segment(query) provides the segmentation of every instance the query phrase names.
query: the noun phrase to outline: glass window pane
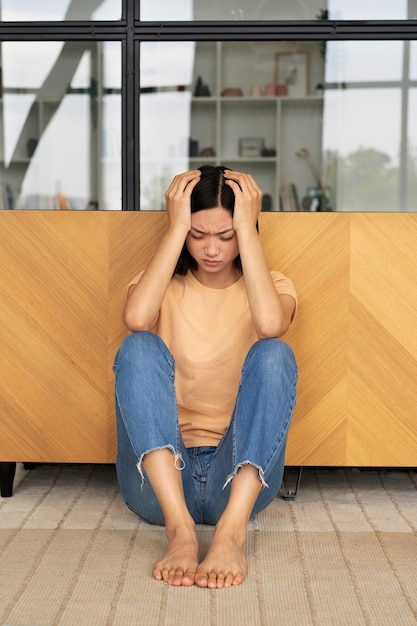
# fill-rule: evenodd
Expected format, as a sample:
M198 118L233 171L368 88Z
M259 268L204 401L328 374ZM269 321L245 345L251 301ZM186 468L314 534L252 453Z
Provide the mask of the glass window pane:
M1 47L3 74L2 97L0 101L0 158L1 208L42 209L121 209L121 43L73 42L26 42L10 43L4 42Z
M402 41L376 41L372 42L366 41L345 41L341 42L326 42L326 83L337 83L369 81L373 82L382 81L400 81L403 69L403 55L404 47Z
M409 211L417 212L417 118L414 113L417 109L417 87L410 90L409 108L408 106L409 116L409 128L407 158L407 199L408 203L406 208Z
M138 0L140 7L140 16L142 21L152 21L159 20L163 21L188 20L192 21L217 20L312 20L317 19L327 11L329 19L346 20L395 20L416 19L416 10L411 2L408 16L407 0L399 0L395 2L391 0L380 0L376 2L363 2L363 0L330 0L326 2L319 0L264 0L258 3L251 0L209 0L178 0L174 3L170 0Z
M330 91L326 92L324 108L324 125L323 150L328 156L329 177L332 177L331 184L338 211L387 211L398 210L399 190L399 155L401 132L401 88L371 89L363 88Z
M379 0L376 2L372 2L361 0L329 0L328 4L329 18L336 20L398 20L411 19L407 14L407 4L413 4L407 0L397 0L393 2L390 0Z
M380 41L328 43L324 48L321 42L257 42L144 43L141 47L141 104L140 108L141 210L164 210L164 192L175 174L207 163L220 164L254 174L265 194L264 210L306 210L385 211L416 210L410 195L415 185L416 139L415 117L417 85L404 73L413 68L410 42Z
M0 0L0 13L1 21L55 21L78 20L121 20L121 0L88 0L81 2L74 0Z
M417 81L417 41L411 41L410 44L410 76L411 80Z

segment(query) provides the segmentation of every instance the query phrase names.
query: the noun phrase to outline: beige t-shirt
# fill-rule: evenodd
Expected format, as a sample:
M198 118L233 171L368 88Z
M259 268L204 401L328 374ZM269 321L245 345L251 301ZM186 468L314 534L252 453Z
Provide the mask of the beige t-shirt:
M174 357L176 364L175 384L180 426L185 446L217 446L229 425L236 398L242 367L248 350L258 339L252 320L243 276L232 285L224 289L205 288L189 271L186 276L174 275L161 306L159 319L153 331L161 337ZM297 304L297 298L293 283L282 274L273 270L271 274L278 293L293 296ZM132 280L129 286L140 281L141 273Z

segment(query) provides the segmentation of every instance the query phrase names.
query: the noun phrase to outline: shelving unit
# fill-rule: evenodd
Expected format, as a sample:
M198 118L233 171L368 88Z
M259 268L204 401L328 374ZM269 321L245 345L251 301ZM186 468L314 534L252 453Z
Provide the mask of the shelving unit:
M204 42L196 44L191 106L191 116L190 129L191 139L198 143L198 149L189 159L190 167L195 167L203 162L226 165L232 168L250 172L254 175L264 192L272 197L272 210L279 210L280 187L286 183L294 183L301 199L308 187L316 184L306 163L295 154L302 148L308 149L320 169L321 165L321 144L323 99L321 95L315 95L315 86L323 82L324 70L320 42L297 44L266 42ZM255 91L264 93L266 84L275 84L275 63L276 55L283 52L306 53L308 60L308 85L305 96L297 97L286 96L250 95ZM265 148L276 153L268 156L244 156L239 148L241 139L259 139ZM210 95L199 96L194 91L199 78L209 91ZM241 95L224 95L225 90L240 90Z

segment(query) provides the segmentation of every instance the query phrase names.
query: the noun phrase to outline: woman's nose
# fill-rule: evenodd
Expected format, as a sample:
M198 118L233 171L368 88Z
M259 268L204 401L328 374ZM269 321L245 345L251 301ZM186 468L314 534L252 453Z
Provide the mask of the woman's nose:
M210 256L215 256L218 252L218 247L214 237L209 237L206 244L206 253Z

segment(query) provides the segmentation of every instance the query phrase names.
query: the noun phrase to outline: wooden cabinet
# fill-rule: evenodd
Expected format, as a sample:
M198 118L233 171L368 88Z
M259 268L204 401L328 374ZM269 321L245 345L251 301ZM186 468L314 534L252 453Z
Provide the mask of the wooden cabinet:
M260 215L260 232L271 269L279 269L293 279L301 301L297 321L286 337L296 353L299 369L298 401L290 431L286 461L287 465L358 466L415 466L417 457L417 337L414 329L417 307L416 264L417 214L352 214L266 213ZM0 211L2 242L0 248L0 461L114 463L116 451L112 362L126 331L120 318L128 280L147 264L165 228L165 213L114 212Z

